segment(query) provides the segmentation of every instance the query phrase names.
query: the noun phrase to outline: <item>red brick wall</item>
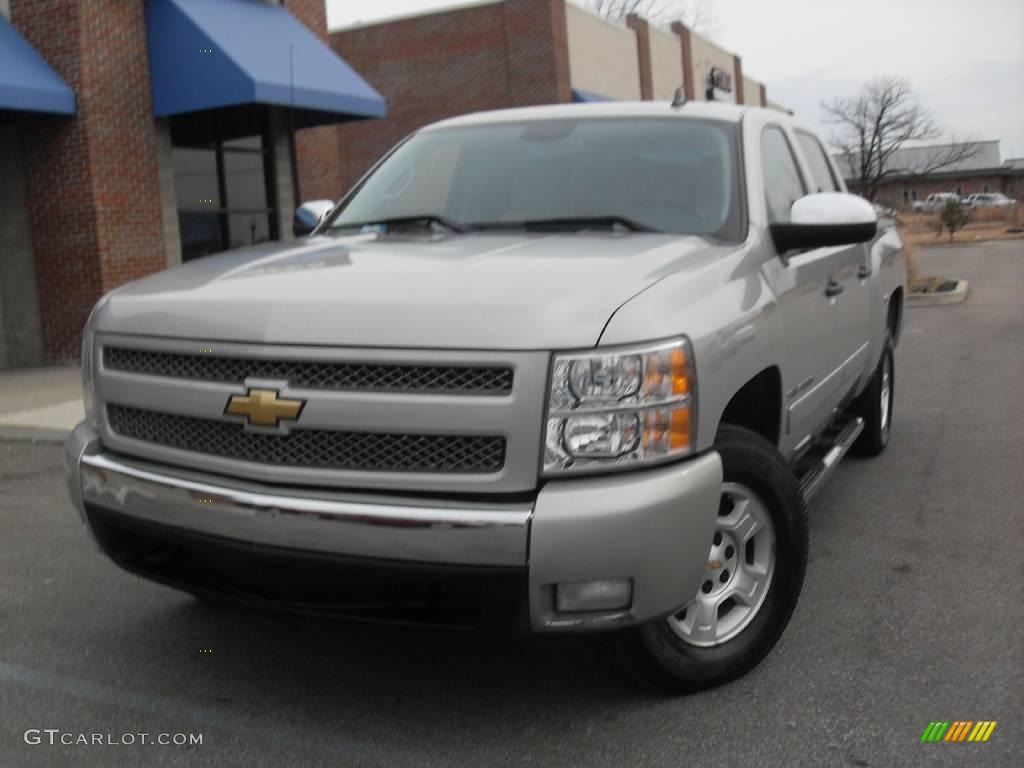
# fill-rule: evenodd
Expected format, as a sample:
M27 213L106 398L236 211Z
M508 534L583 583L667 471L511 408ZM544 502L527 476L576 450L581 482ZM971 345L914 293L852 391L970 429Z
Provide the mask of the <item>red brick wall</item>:
M510 101L505 105L509 107L572 102L571 92L565 0L507 0L501 6L504 23L508 54L508 70Z
M341 124L336 129L343 185L347 189L385 152L407 134L424 125L454 115L513 106L571 101L564 0L507 0L503 3L437 13L331 33L330 46L387 99L388 115L385 119Z
M143 3L120 0L11 0L12 22L75 91L79 114L74 118L33 118L24 138L29 210L39 286L41 316L47 357L54 361L78 356L80 335L90 308L102 293L126 281L165 267L165 255L157 174L156 140L152 115Z
M298 176L298 202L316 199L338 199L341 194L341 160L338 155L336 128L332 125L296 131L295 139ZM285 0L285 7L323 41L328 42L325 0Z

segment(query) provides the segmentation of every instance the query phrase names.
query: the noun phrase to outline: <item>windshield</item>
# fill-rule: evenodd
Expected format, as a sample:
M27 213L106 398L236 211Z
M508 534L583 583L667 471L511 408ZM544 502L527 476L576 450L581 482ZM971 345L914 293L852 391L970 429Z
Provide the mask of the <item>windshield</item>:
M418 133L392 153L333 216L328 229L370 228L388 232L387 222L421 222L461 230L529 227L531 223L567 229L608 227L703 235L739 242L743 237L735 124L669 117L542 120L431 129Z

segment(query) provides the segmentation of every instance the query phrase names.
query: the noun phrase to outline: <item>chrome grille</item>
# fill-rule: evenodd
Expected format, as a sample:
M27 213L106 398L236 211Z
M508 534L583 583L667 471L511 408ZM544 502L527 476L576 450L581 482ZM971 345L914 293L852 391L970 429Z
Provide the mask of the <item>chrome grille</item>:
M324 362L255 358L244 358L147 351L122 347L104 347L104 364L108 369L148 375L241 384L248 377L285 381L295 388L358 391L384 391L453 394L477 394L506 395L512 392L513 371L510 367L492 366L419 365L412 364Z
M497 436L400 434L298 429L286 434L251 433L238 423L177 415L117 405L107 405L107 413L110 429L124 437L187 451L272 465L389 472L462 473L495 473L504 466L506 445L505 438Z

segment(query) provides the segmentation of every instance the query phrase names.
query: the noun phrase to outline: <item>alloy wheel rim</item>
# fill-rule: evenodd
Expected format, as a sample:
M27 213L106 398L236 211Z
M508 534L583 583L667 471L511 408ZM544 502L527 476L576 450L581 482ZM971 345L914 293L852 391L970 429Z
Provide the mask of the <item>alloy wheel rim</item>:
M776 563L776 536L768 507L755 492L743 484L728 482L723 484L720 507L712 543L702 582L695 597L685 606L667 619L670 627L685 643L700 647L710 647L727 642L743 631L757 615L769 591Z
M883 360L881 389L880 402L880 419L881 429L883 433L887 432L890 420L891 382L890 360L887 354Z

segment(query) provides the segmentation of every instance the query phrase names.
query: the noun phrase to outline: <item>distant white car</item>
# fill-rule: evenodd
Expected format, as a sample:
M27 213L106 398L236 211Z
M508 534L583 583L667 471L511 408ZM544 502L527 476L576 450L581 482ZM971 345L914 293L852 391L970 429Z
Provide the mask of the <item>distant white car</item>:
M966 207L989 208L997 208L1012 207L1017 201L1001 193L976 193L967 196L963 203Z
M913 211L920 212L935 212L940 211L951 201L960 202L961 198L955 193L932 193L924 201L914 201L911 207Z

